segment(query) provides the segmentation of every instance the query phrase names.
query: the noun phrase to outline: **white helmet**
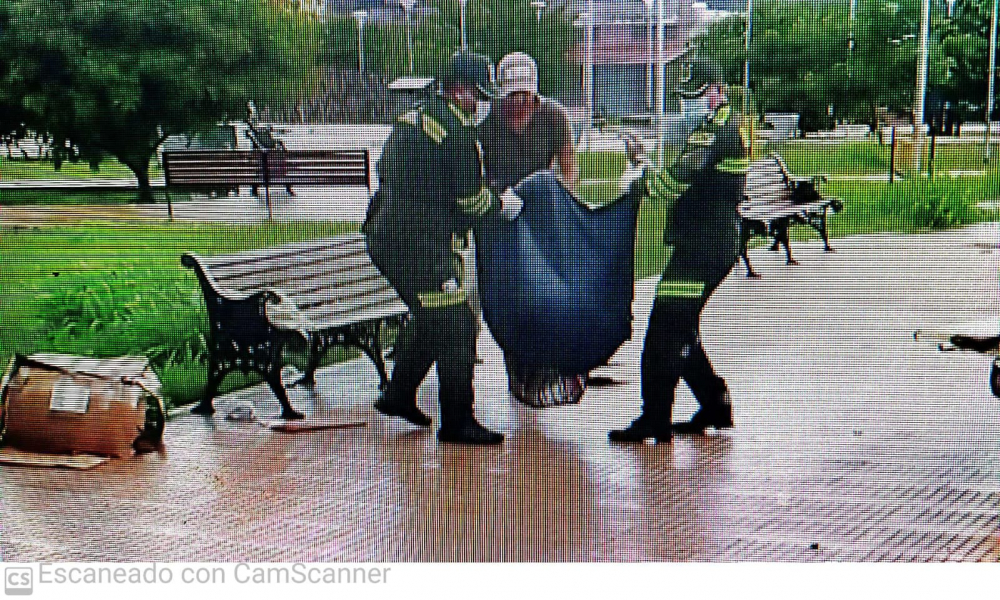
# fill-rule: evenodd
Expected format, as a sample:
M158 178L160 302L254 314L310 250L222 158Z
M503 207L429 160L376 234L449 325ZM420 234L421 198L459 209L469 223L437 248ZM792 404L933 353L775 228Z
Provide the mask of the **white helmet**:
M533 94L538 94L538 71L536 62L531 56L522 52L516 52L506 55L497 66L497 78L501 96L506 96L515 92L529 92Z

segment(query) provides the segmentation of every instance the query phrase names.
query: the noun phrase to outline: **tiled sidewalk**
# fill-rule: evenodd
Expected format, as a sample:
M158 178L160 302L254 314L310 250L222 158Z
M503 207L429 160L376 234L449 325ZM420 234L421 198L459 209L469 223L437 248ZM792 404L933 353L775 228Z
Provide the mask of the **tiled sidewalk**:
M509 434L502 448L439 446L432 433L387 420L370 409L378 381L369 363L357 361L321 372L316 393L294 389L292 402L311 415L368 420L367 428L291 435L222 418L238 398L252 398L263 415L277 414L277 404L264 387L221 399L216 417L183 416L169 422L166 453L111 463L85 472L3 467L1 481L3 527L0 542L4 560L192 560L400 560L997 561L1000 493L1000 403L987 389L988 358L943 352L913 342L913 329L997 314L998 227L991 225L919 236L875 235L835 241L838 253L824 254L818 244L797 245L798 267L785 267L779 255L757 250L751 255L764 278L748 281L738 267L706 309L703 334L707 349L733 390L737 428L720 434L678 438L669 446L612 446L605 431L628 422L638 412L638 353L651 300L652 280L638 285L634 338L601 373L621 384L589 389L580 405L535 412L507 398L500 353L486 336L481 341L482 365L477 368L478 411L483 421ZM437 419L434 378L424 386L420 404ZM683 419L695 409L686 387L679 396L675 419Z

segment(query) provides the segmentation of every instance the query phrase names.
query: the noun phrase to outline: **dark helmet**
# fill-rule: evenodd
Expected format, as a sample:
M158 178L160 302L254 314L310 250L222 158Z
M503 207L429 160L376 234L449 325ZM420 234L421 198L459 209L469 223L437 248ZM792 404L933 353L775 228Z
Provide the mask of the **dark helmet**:
M725 83L723 78L721 69L713 62L707 59L697 58L689 61L684 65L684 72L681 83L677 90L678 95L688 98L696 98L705 92L711 84L718 84Z
M465 50L457 50L447 61L442 71L441 80L442 85L446 88L451 85L461 83L472 84L484 97L491 98L496 95L495 76L495 66L487 56Z

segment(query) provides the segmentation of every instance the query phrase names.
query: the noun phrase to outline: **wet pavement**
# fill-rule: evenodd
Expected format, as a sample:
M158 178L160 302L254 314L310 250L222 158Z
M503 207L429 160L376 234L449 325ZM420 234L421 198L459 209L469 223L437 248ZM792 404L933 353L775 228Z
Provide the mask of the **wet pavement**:
M199 195L191 201L173 202L173 219L179 222L261 223L270 220L282 222L299 221L331 221L362 222L369 202L368 190L362 186L329 187L309 186L295 186L293 197L283 188L272 188L270 211L265 201L262 190L258 198L251 194L249 188L241 188L238 195L213 198ZM85 224L160 222L169 219L168 206L164 203L151 204L105 205L44 205L0 206L0 227L26 227L69 226Z
M262 386L220 399L215 418L184 414L168 423L165 452L109 463L88 471L3 467L0 477L3 521L0 548L6 561L73 560L470 561L997 561L1000 525L1000 403L987 389L988 357L942 352L912 341L913 330L996 314L1000 227L989 225L920 236L876 235L836 240L837 253L825 254L818 243L797 243L798 267L784 266L781 256L760 249L750 253L763 279L747 280L739 267L720 288L704 314L703 343L733 391L736 427L730 431L675 438L673 445L609 445L605 432L630 421L638 411L638 356L654 281L638 284L634 337L599 374L618 383L589 389L579 405L538 411L521 406L507 396L500 352L487 336L481 337L477 411L483 422L508 434L503 447L470 448L437 444L432 432L384 418L370 408L378 389L370 362L356 361L322 370L316 390L293 389L292 403L314 417L367 420L366 428L289 434L223 419L235 402L251 399L263 417L277 415L278 404ZM434 376L422 388L419 404L437 420ZM686 418L695 408L690 393L681 385L674 419Z

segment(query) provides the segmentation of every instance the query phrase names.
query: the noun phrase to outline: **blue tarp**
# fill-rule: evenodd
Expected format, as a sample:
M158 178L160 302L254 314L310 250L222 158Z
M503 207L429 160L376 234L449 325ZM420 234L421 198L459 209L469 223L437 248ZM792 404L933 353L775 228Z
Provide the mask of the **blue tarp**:
M631 333L631 308L634 286L634 251L638 204L628 195L596 210L583 205L556 178L551 171L540 171L518 184L514 189L526 202L521 215L511 223L496 218L476 229L479 286L484 319L500 347L526 367L555 367L566 372L581 373L605 363Z

